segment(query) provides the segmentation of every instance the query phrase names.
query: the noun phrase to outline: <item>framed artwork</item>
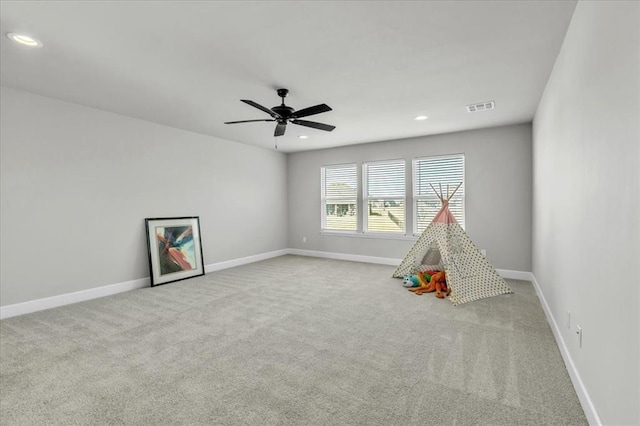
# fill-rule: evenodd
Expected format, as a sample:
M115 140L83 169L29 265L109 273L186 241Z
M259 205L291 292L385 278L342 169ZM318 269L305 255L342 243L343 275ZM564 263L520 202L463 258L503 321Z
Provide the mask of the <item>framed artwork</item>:
M199 217L179 217L175 218L145 218L151 286L159 285L204 275L203 257L200 232Z

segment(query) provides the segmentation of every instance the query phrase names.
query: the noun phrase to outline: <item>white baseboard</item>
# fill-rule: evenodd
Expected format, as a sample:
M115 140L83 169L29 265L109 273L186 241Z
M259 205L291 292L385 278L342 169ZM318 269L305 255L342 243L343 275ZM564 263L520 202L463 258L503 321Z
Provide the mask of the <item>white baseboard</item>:
M603 426L600 418L575 365L560 331L558 324L552 313L550 308L533 273L531 273L531 280L551 328L567 369L577 395L587 418L589 425L594 426Z
M150 279L148 277L144 278L128 281L70 293L4 306L0 307L0 319L31 313L38 311L54 308L70 304L89 300L124 292L150 286Z
M396 266L402 262L402 259L389 258L369 256L341 253L318 251L295 249L288 249L288 254L304 256L324 258L359 262L389 265Z
M62 306L98 298L141 288L150 286L149 277L139 279L118 283L85 290L48 297L0 307L0 319L7 318ZM207 265L205 265L205 272L210 272L242 265L288 254L288 249L275 251L261 254Z
M533 276L531 272L520 271L500 269L496 269L496 271L502 278L507 279L513 279L529 281L533 281Z
M205 273L207 273L230 268L244 265L264 260L289 254L289 249L281 249L283 250L278 250L245 257L221 262L218 262L213 264L205 265Z
M369 256L330 252L308 250L296 249L288 249L288 254L342 260L389 265L393 266L397 266L401 263L403 259L390 258ZM531 272L497 269L498 274L502 277L508 279L514 279L532 281L533 277Z
M118 283L81 291L59 295L0 307L0 319L26 314L102 297L149 286L149 277ZM298 249L284 249L206 265L204 269L206 273L222 270L289 254L332 259L397 266L401 263L402 259L380 257ZM532 280L531 273L527 272L504 270L498 270L499 274L505 278Z

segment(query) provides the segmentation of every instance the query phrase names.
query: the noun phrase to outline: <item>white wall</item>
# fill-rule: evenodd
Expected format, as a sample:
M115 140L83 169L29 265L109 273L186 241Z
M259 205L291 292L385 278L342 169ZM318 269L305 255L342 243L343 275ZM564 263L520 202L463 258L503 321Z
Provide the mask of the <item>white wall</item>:
M1 271L0 302L2 306L143 278L149 276L144 225L144 217L200 216L204 265L287 248L287 201L286 158L284 154L188 132L3 87L1 94Z
M466 230L479 248L487 250L487 256L496 268L523 271L531 271L531 125L517 125L424 137L289 154L289 248L398 259L402 259L415 241L401 240L360 238L328 235L320 235L321 218L320 195L320 168L325 165L356 162L361 167L361 162L405 158L410 169L412 158L438 155L465 153ZM307 243L301 241L306 235Z
M640 425L639 340L640 336L638 308L640 279L639 219L640 144L639 101L640 10L638 2L602 2L580 1L577 6L565 40L535 117L533 129L534 195L533 208L533 271L597 414L604 425ZM583 328L583 346L579 348L575 325ZM572 321L568 325L568 311Z

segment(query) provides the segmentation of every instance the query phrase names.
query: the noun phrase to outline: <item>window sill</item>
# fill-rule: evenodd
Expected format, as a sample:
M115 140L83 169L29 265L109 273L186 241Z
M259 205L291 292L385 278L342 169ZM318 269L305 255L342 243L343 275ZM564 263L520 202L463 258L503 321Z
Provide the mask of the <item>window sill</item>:
M401 234L395 234L379 233L350 231L337 231L321 230L320 235L326 236L347 237L360 238L377 239L400 240L406 240L415 241L419 238L417 236Z

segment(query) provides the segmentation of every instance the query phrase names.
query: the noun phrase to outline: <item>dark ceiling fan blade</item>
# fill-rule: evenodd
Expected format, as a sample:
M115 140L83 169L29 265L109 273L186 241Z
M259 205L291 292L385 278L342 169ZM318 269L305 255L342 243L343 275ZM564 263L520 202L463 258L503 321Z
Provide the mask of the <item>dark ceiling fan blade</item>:
M270 115L274 118L281 118L280 115L269 109L253 101L249 100L240 100L243 102L254 107L263 111Z
M297 119L290 121L293 123L299 125L313 128L326 131L333 131L335 128L335 126L330 125L322 123L304 120L298 120Z
M276 127L275 129L274 136L277 137L281 136L285 134L286 126L286 122L284 123L279 122Z
M293 116L296 118L300 118L321 113L333 110L328 105L324 104L320 104L311 107L305 108L301 110L294 112Z
M224 122L224 124L235 124L239 123L258 122L268 122L277 121L274 119L256 119L254 120L244 120L238 121Z

